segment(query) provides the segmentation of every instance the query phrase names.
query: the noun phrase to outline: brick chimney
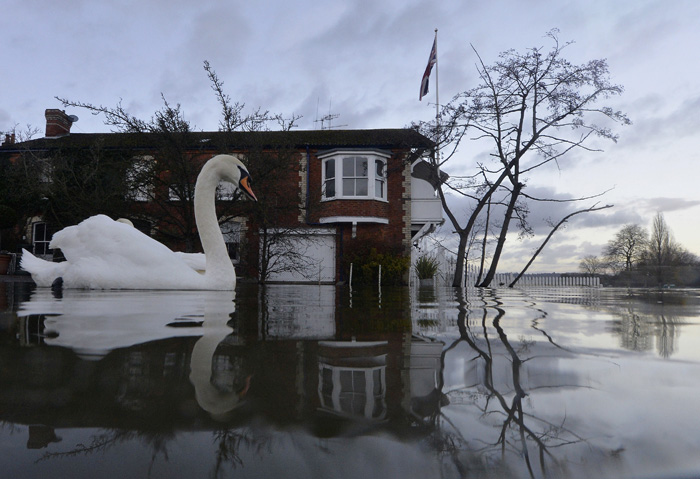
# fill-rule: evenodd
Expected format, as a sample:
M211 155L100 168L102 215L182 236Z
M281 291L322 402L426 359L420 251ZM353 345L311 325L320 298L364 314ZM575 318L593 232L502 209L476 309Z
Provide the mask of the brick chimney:
M5 139L3 143L2 142L2 146L8 145L12 145L16 143L16 136L14 132L13 133L9 133L5 134Z
M66 114L65 111L56 109L45 109L46 129L45 138L55 138L65 136L70 134L70 129L73 122L75 121L76 117L72 117Z

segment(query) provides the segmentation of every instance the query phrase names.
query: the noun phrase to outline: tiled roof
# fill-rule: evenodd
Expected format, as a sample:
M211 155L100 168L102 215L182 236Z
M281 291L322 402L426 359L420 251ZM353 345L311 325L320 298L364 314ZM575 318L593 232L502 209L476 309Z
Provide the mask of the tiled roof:
M409 129L369 129L365 130L302 130L280 131L238 132L192 132L187 134L188 148L208 150L233 149L259 147L268 148L291 147L308 147L314 149L337 148L429 148L433 146L432 141L416 131ZM114 149L157 149L163 146L166 136L158 133L76 133L57 138L41 138L11 145L0 146L0 151L44 150L62 148L87 148L99 143L103 148Z

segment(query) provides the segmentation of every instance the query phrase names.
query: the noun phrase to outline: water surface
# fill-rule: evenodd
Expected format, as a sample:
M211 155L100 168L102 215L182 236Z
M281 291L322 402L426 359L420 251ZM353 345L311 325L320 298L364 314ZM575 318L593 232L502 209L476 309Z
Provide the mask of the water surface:
M642 291L589 288L467 290L391 288L349 291L343 286L240 285L237 294L216 292L65 291L61 297L20 284L0 283L0 465L3 477L22 478L339 477L343 478L512 477L696 477L700 475L700 293L695 290Z

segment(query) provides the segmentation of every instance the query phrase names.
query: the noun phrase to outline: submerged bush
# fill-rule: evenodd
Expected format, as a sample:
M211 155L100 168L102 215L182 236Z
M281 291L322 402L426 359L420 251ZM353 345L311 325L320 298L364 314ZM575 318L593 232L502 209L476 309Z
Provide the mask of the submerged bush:
M434 257L427 255L423 255L418 258L414 267L415 267L418 279L429 279L433 278L436 274L438 270L439 265L437 261Z
M410 258L406 257L399 253L387 252L380 252L375 248L371 248L367 251L358 251L347 259L345 269L348 278L351 264L353 265L353 276L352 280L353 284L374 284L378 283L379 267L381 264L381 283L384 285L400 285L404 283L404 275L408 271L410 264Z

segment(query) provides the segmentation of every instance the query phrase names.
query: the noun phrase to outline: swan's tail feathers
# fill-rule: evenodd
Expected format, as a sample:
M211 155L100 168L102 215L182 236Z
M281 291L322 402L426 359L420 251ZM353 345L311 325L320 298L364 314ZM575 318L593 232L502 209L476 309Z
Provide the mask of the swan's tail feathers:
M41 287L50 287L55 279L59 276L62 268L62 264L47 261L36 257L25 249L23 249L20 264L21 268L25 270L31 274L32 278L37 285Z

